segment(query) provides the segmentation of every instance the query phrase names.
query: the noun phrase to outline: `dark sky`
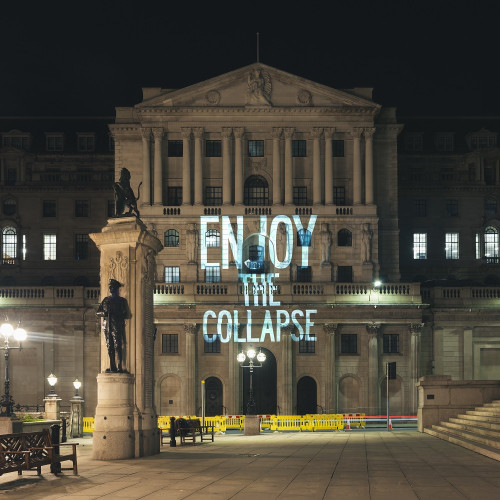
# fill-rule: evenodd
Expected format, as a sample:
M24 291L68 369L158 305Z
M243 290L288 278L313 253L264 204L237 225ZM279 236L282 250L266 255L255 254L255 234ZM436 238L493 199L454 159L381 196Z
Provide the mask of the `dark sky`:
M0 115L113 115L115 106L133 105L140 100L142 86L180 88L250 64L256 60L256 32L260 32L262 62L291 73L337 88L360 86L374 87L374 100L383 105L397 106L401 115L500 115L500 41L499 2L473 1L398 2L364 1L280 2L203 2L204 7L198 7L199 2L159 1L146 0L18 1L3 2L0 11Z

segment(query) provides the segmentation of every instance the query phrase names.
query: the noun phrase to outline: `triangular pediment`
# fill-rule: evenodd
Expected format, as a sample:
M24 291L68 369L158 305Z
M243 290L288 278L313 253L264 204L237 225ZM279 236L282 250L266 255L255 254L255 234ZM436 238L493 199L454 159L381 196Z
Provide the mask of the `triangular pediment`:
M158 89L157 95L150 97L137 105L138 108L159 107L239 107L262 108L299 107L357 107L378 109L381 107L369 99L344 90L338 90L288 73L260 63L250 65L190 86L182 89L174 90L164 90Z

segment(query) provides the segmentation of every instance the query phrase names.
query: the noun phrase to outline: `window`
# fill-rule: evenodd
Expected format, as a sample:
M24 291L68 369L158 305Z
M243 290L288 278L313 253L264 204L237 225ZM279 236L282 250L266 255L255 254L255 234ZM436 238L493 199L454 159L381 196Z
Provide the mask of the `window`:
M338 246L352 246L352 232L347 229L342 229L338 231L338 239L337 237L338 242Z
M498 232L496 228L492 227L488 227L485 231L484 236L484 255L487 263L498 263Z
M205 206L217 206L222 205L222 186L205 186Z
M178 206L182 205L182 187L176 186L168 186L167 191L167 205L172 206Z
M413 259L427 259L427 233L413 233Z
M43 200L43 210L42 208L43 217L56 217L56 201L54 200Z
M303 186L294 186L293 189L293 203L296 205L307 205L307 187Z
M206 141L205 142L205 153L206 157L220 157L222 156L221 147L221 141L219 140L208 140Z
M182 157L183 155L183 141L181 140L168 140L168 156L171 157Z
M476 233L475 238L475 253L476 259L480 259L481 257L481 251L480 234L478 233Z
M220 247L220 234L218 230L214 229L208 229L205 236L206 247Z
M2 264L15 264L15 260L17 257L17 233L15 227L5 227L2 231Z
M304 354L314 354L315 352L316 341L310 340L306 340L302 338L302 339L299 340L299 353Z
M43 234L43 250L44 260L56 260L56 234Z
M446 233L445 238L445 255L446 259L450 259L455 260L459 259L459 233Z
M489 160L485 159L484 162L484 181L486 185L495 185L496 183L496 165L492 162Z
M446 216L450 217L454 217L458 216L458 200L446 200L445 207L445 212Z
M262 140L249 140L248 143L248 156L251 157L263 157L264 155L264 141Z
M332 156L335 157L344 157L344 140L332 140Z
M245 261L245 265L250 273L256 273L265 271L264 252L264 247L260 245L251 245L248 250L249 254L249 257L247 261Z
M110 218L114 217L115 213L115 205L114 200L108 200L107 203L107 217Z
M77 145L79 153L80 152L91 152L95 151L95 134L78 134Z
M471 181L475 181L476 179L476 169L475 164L469 164L468 167L468 180Z
M296 281L299 282L311 282L311 266L297 266L297 277Z
M252 175L245 180L244 191L244 204L252 206L263 206L269 204L269 190L267 181L264 177L256 175Z
M417 217L426 217L426 200L418 199L414 201L414 215Z
M496 199L491 197L487 197L485 200L484 210L486 215L495 215L497 212L497 203Z
M3 147L10 147L25 150L29 150L30 144L30 139L29 135L3 135L2 140Z
M353 282L353 277L352 266L338 266L338 270L337 281L341 283L349 283Z
M168 283L179 283L180 281L180 268L177 266L165 266L164 269L164 274L165 282Z
M88 259L89 253L89 238L88 234L75 234L75 260L81 260Z
M220 273L220 269L219 265L215 265L211 266L206 266L205 269L205 282L208 283L217 283L221 281Z
M436 149L441 152L452 152L454 148L454 138L452 133L440 133L435 135L435 141Z
M333 201L335 205L344 205L346 204L345 191L345 187L343 186L334 186L333 189Z
M470 143L472 149L482 149L496 146L497 142L497 137L495 133L492 133L485 130L484 133L478 134L474 134L470 136Z
M383 353L386 354L392 354L399 353L399 334L383 334Z
M164 232L164 246L167 247L174 247L179 246L179 234L177 230L173 229L170 229Z
M408 133L405 137L405 148L407 151L411 151L415 152L423 150L423 133Z
M295 157L306 157L306 140L292 140L292 156Z
M8 198L3 201L3 214L7 216L11 216L15 214L17 210L17 203L15 199L11 198Z
M89 217L90 208L89 201L87 200L75 200L75 217Z
M62 152L64 148L64 138L63 134L47 134L46 137L46 150L49 152Z
M312 235L310 231L306 229L302 229L297 232L297 246L304 247L302 246L307 246L307 247L311 246L311 237Z
M216 334L207 334L206 338L204 338L204 352L207 353L220 353L221 351L221 344L220 335Z
M24 261L26 260L27 252L27 238L25 234L23 234L22 237L22 260Z
M357 354L357 334L341 334L341 348L340 350L341 354Z
M178 334L162 334L162 354L176 353L180 352L178 350Z

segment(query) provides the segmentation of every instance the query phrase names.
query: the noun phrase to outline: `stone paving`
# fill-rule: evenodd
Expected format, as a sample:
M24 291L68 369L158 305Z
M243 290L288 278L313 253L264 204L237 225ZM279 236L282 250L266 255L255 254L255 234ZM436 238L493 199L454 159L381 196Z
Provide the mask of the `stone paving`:
M216 442L171 448L164 444L159 455L140 459L100 462L92 459L92 439L79 439L79 477L68 471L56 477L44 466L41 479L33 472L25 472L21 478L15 472L0 476L0 495L10 499L48 499L73 498L81 500L94 499L208 499L263 500L280 498L287 499L334 499L338 500L377 499L391 500L424 499L436 500L473 499L487 500L500 498L500 463L468 450L413 430L395 431L372 431L262 434L258 436L228 435L216 436Z

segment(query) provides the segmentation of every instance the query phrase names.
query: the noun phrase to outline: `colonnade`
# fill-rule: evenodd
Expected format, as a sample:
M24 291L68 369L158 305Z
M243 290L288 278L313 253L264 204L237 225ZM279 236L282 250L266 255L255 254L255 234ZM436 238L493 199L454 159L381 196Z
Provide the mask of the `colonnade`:
M222 153L222 197L224 205L242 205L244 198L244 161L243 163L245 129L241 127L223 127L221 131ZM335 129L313 127L308 134L313 143L312 165L313 193L312 200L314 205L334 205L333 192L334 164L332 145ZM374 204L373 144L374 128L357 127L349 130L353 143L352 165L353 205ZM181 128L181 135L183 143L182 177L183 187L183 205L203 205L203 152L205 129L200 127ZM272 198L275 205L293 205L293 162L292 143L296 129L292 127L275 128L271 130L272 144L272 171L273 179ZM143 147L143 203L162 205L164 168L169 168L164 163L162 152L166 133L163 128L141 128ZM321 163L321 141L324 141L324 172ZM364 137L364 166L362 163L361 144ZM151 166L151 141L154 141L153 161ZM194 148L193 173L191 166L191 154ZM284 157L284 168L282 168L282 157ZM284 190L281 189L284 180ZM234 149L234 162L232 154Z

